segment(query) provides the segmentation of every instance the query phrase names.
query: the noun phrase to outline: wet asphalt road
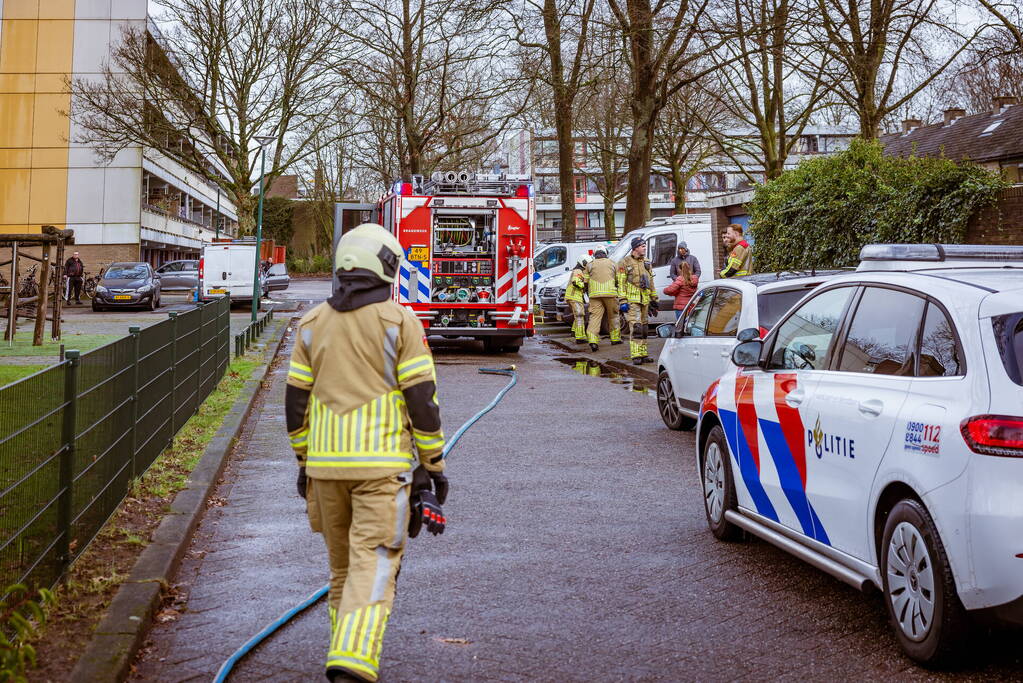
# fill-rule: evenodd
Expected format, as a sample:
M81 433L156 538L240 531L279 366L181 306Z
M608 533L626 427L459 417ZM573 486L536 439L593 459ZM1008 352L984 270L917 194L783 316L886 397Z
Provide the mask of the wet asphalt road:
M531 340L519 356L501 356L501 362L518 362L520 381L502 403L463 437L448 463L453 492L446 507L450 528L443 536L410 540L383 651L383 681L558 680L884 679L915 680L933 677L901 656L888 630L881 598L862 594L759 541L720 544L706 530L691 434L667 431L658 417L654 397L607 378L586 376L555 360L562 352ZM210 680L222 661L254 633L327 581L323 541L308 530L302 502L294 491L295 466L284 430L282 405L285 369L278 365L246 429L221 487L178 577L185 612L154 628L134 680ZM328 635L327 609L322 602L297 618L239 664L233 680L321 680ZM445 432L450 435L504 385L505 378L477 375L477 366L497 364L472 345L453 345L436 350ZM971 667L958 673L975 679L1020 677L1019 635L1001 634L984 640Z

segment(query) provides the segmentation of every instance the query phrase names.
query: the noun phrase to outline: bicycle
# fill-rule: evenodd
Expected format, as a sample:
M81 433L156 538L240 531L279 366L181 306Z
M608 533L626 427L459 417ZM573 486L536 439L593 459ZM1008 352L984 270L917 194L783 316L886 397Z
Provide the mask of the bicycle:
M96 293L96 289L101 277L92 276L87 272L83 272L82 294L87 299L93 299ZM70 278L66 275L63 275L63 296L65 303L70 304L71 288Z
M26 298L38 296L39 292L38 284L35 279L35 275L38 269L38 264L32 266L26 275L22 280L18 292L19 298Z

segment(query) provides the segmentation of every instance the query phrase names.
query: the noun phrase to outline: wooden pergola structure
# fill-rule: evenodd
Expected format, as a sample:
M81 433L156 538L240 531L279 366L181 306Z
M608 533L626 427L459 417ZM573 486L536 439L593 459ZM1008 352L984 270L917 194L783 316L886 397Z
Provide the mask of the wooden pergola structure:
M49 289L54 288L53 312L51 319L51 339L59 340L61 333L61 310L62 298L59 293L59 285L63 267L65 245L74 244L74 231L69 229L60 230L52 226L42 226L42 233L12 234L0 234L0 248L11 248L11 259L0 262L0 268L10 265L10 283L0 288L0 296L7 294L7 304L5 314L7 321L4 338L12 344L15 336L19 306L35 305L35 314L21 313L22 317L35 317L33 345L41 346L49 301ZM28 259L40 263L38 295L33 297L19 297L19 277L18 264L20 259ZM52 247L56 248L56 262L53 280L56 284L51 285L51 263L50 256ZM33 247L41 247L41 258L21 250Z

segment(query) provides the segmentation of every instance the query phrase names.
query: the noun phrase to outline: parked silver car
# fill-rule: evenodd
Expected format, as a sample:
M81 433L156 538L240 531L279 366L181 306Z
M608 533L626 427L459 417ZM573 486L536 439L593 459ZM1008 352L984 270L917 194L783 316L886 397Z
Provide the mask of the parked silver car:
M285 263L277 263L270 266L265 275L265 291L286 290L290 284L290 278Z
M161 279L161 286L164 291L190 291L198 287L198 260L178 260L165 263L156 270Z

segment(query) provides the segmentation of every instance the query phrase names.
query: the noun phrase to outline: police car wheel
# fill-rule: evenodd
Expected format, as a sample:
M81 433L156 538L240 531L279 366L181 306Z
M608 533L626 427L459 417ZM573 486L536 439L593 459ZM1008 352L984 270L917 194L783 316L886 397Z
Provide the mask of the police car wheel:
M667 372L662 370L658 376L656 395L659 413L663 421L668 428L674 430L690 430L694 428L696 421L682 414L676 401L671 381Z
M741 529L727 520L724 515L726 511L736 509L737 505L735 491L724 433L720 426L714 426L709 434L705 444L701 462L705 512L710 529L718 540L731 541L741 539Z
M928 666L942 666L956 661L962 653L968 618L959 599L949 563L937 530L928 512L920 502L906 498L895 505L886 522L881 549L881 569L885 601L894 632L903 650L914 660Z

